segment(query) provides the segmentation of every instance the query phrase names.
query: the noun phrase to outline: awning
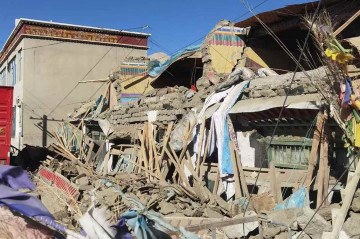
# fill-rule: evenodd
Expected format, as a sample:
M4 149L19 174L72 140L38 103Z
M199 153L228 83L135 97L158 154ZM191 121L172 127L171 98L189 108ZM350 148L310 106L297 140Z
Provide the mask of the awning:
M247 113L263 111L268 109L282 107L285 100L285 96L276 96L278 97L264 98L260 98L241 100L236 103L232 108L229 113ZM315 109L313 110L319 109L321 105L321 101L322 97L318 94L309 94L305 95L288 96L285 105L286 108L299 109Z

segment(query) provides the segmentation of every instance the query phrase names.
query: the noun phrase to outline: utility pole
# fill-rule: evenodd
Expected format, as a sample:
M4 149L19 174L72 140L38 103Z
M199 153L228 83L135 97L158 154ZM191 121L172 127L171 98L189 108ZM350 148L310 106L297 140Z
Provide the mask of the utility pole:
M48 121L58 122L62 122L65 120L60 120L52 118L53 119L48 119L47 115L44 114L41 118L36 118L31 116L30 119L35 120L41 120L42 122L42 146L45 147L46 147L47 143L47 134L48 132L47 127Z

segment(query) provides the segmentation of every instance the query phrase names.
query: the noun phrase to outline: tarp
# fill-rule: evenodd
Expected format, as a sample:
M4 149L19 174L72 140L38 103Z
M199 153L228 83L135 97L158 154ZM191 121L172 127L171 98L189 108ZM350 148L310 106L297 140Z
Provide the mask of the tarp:
M282 107L285 100L285 96L276 96L278 97L259 98L243 100L237 102L232 108L229 113L249 113L262 111L267 110L273 108ZM309 94L303 95L290 96L286 99L285 108L302 109L315 109L315 110L320 108L320 104L321 96L318 94Z
M0 165L0 205L5 205L12 209L17 211L29 217L38 216L46 216L52 218L51 214L41 202L40 200L26 193L20 192L16 190L23 188L32 190L36 187L30 179L28 174L20 167Z
M152 77L155 77L159 75L164 71L174 62L183 55L189 53L195 52L199 50L201 45L201 44L197 45L192 45L182 50L177 52L170 57L169 59L162 63L161 63L158 65L149 70L148 74ZM148 64L151 65L151 62Z
M295 192L288 198L283 202L276 205L274 209L275 210L281 210L293 208L302 208L310 205L309 196L307 191L305 187L303 187L301 188Z

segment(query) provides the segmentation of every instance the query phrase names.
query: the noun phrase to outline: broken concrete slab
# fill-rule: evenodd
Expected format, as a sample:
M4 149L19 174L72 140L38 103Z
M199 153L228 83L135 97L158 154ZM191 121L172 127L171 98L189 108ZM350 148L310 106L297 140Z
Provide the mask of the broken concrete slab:
M224 227L222 229L225 233L228 238L237 238L246 236L252 231L259 227L259 222L258 221L252 222L241 224ZM252 211L249 211L244 214L247 216L253 216L257 215L256 212ZM242 214L240 214L233 217L233 219L237 218L241 218L245 216Z
M360 214L350 212L349 217L345 222L343 226L343 229L349 237L353 238L356 237L360 238L360 228L359 224L360 220Z
M302 214L297 219L299 226L307 234L312 238L321 238L324 231L331 231L332 228L330 223L325 220L322 216L316 213L315 212L315 211L308 207L306 207L302 209Z
M162 201L160 202L159 203L159 212L164 215L167 215L171 213L175 213L177 211L177 207L174 204L163 201Z

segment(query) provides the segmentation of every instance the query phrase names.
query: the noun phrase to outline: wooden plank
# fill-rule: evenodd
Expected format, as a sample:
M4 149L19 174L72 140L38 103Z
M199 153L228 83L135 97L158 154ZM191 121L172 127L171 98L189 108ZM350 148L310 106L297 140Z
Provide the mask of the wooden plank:
M106 82L110 81L109 78L105 78L107 79L102 79L92 80L80 81L77 83L97 83Z
M328 193L330 177L330 170L329 157L328 159L329 153L328 154L329 146L329 140L330 134L329 129L327 124L325 124L324 129L323 149L324 153L324 159L323 164L324 162L324 178L323 183L324 181L323 190L324 194L323 195L323 201ZM327 200L325 200L324 204L327 205L329 204Z
M159 164L160 168L161 167L163 158L165 153L165 148L167 147L169 138L170 138L170 136L173 126L174 123L172 122L171 121L168 125L166 132L163 138L163 142L161 151L158 164Z
M117 93L114 86L114 83L110 83L112 84L109 84L109 108L112 109L117 105L118 105Z
M92 152L94 148L95 143L93 142L91 142L89 146L89 148L87 152L86 158L85 159L85 163L88 163L91 157Z
M246 178L243 169L241 159L239 146L237 142L235 131L231 120L232 119L228 118L228 124L231 142L232 143L235 150L236 162L240 178L240 182L242 190L243 195L247 197L250 197L249 191L248 190Z
M271 193L273 197L274 198L276 203L280 202L278 200L278 196L276 177L276 171L274 163L271 160L270 165L270 177L271 189Z
M345 196L342 202L342 205L340 209L337 213L335 219L336 220L332 223L333 225L333 229L330 235L329 235L325 238L333 239L337 239L339 236L339 234L343 225L352 201L359 182L360 176L360 163L358 163L356 167L355 173L351 180L349 184L347 184L344 192Z
M325 171L327 171L327 167L326 165L328 162L328 148L327 150L328 144L326 143L325 145L325 127L327 119L327 115L325 111L324 115L324 119L323 128L321 132L320 145L320 154L319 167L317 177L317 200L316 207L318 208L320 207L324 197L325 197L326 193L324 190L325 178Z
M198 176L200 176L200 164L202 148L203 144L204 134L206 128L205 127L205 117L204 115L201 121L200 132L200 134L198 148L197 158L196 163L196 167L195 169Z
M360 10L359 10L351 17L342 25L333 33L334 38L335 37L340 33L348 26L357 18L360 16Z
M191 188L189 184L188 180L184 172L181 168L177 161L174 158L168 149L166 147L165 151L167 154L170 160L174 165L177 173L178 173L180 177L183 182L187 187Z
M228 226L246 223L258 221L258 220L257 216L246 216L248 217L244 217L232 219L224 219L220 221L216 222L206 222L199 225L197 225L186 227L186 231L187 230L191 232L195 232L206 229L211 229L220 228Z
M180 154L179 159L179 161L180 163L185 154L188 146L188 142L190 137L192 134L193 128L195 127L196 123L195 123L192 125L191 126L189 121L189 130L184 138L184 143L183 148Z
M140 141L140 148L141 156L139 158L140 160L139 165L141 165L141 167L144 163L144 167L147 169L149 169L148 164L147 156L145 148L145 144L144 139L145 139L144 135L146 131L144 129L143 132L142 134L139 130L138 135L138 137ZM145 173L147 178L149 176L146 170ZM146 123L145 125L144 123L144 128L145 128ZM140 166L139 169L140 171Z
M235 186L235 199L242 197L241 190L240 179L238 170L236 160L234 149L234 147L231 141L229 142L228 142L230 147L231 161L234 176Z
M318 117L317 115L316 130L315 128L310 155L308 170L306 178L306 182L305 185L308 191L309 191L312 183L313 177L313 173L316 163L320 139L322 132L324 124L324 116L323 112L319 112Z

